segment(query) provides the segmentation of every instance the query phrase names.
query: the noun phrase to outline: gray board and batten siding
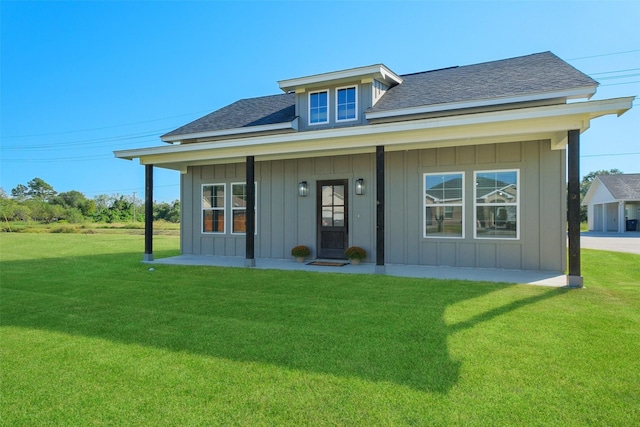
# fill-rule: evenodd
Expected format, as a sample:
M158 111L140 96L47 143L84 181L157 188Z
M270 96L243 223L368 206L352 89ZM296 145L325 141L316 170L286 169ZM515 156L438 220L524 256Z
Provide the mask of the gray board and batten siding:
M553 271L560 272L566 270L565 236L557 231L562 230L566 218L565 203L565 150L551 150L549 140L482 145L387 152L385 166L386 191L385 262L392 264L436 265ZM304 244L311 248L313 259L317 254L317 229L316 182L320 180L348 179L349 198L348 244L363 247L367 252L366 263L375 261L375 153L255 162L255 172L257 187L255 256L261 258L288 259L293 246ZM202 234L202 185L225 183L229 190L231 183L245 182L245 163L192 166L182 177L182 192L183 214L181 248L183 254L233 256L245 256L245 235L231 233L228 224L225 234ZM473 172L518 169L520 190L519 239L474 239ZM464 238L425 238L423 234L423 173L464 172L466 193L464 207L466 232ZM354 195L354 183L357 178L365 179L365 195ZM298 197L299 181L308 181L308 197Z

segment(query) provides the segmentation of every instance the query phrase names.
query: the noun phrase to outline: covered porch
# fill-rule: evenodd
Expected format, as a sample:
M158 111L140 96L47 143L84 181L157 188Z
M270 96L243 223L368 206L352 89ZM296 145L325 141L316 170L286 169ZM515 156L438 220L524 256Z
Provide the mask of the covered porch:
M551 272L527 270L515 270L484 268L468 268L440 266L410 265L386 264L386 275L400 277L451 280L465 280L477 282L496 282L556 287L562 287L566 285L566 276L557 272ZM352 274L376 274L376 263L363 263L359 265L353 265L347 262L342 266L320 265L311 265L315 261L324 261L310 259L301 264L293 259L256 258L254 268L325 273ZM245 257L220 256L180 255L173 257L165 258L144 262L154 268L159 268L163 265L182 265L245 268ZM326 260L332 262L337 260Z

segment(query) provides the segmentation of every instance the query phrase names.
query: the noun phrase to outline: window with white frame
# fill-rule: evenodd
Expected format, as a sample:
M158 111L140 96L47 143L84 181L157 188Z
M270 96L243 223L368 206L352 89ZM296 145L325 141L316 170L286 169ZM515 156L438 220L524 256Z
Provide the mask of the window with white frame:
M232 233L242 234L246 233L246 222L247 188L245 183L231 183L231 211ZM255 215L256 224L253 229L257 231L257 215ZM257 206L256 202L253 206ZM256 193L256 200L257 198L257 191Z
M328 123L329 119L328 104L328 93L327 89L322 91L310 92L309 95L309 124L319 124Z
M453 172L451 173L425 173L423 177L424 237L429 238L464 238L464 172Z
M345 87L336 89L336 121L344 121L355 120L357 117L357 90L355 86L350 87Z
M475 238L492 238L519 239L519 170L498 170L496 171L487 171L475 172L474 177L475 187L474 191L475 205Z
M225 233L225 184L206 184L202 186L202 233Z

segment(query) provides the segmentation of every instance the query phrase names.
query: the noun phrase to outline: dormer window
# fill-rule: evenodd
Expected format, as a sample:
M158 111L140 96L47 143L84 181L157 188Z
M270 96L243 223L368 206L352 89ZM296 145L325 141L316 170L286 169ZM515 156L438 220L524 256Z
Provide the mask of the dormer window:
M328 91L324 90L323 91L311 92L309 94L309 124L321 124L328 123L329 119L328 110Z
M356 86L340 88L336 89L336 122L354 120L357 118L357 91Z

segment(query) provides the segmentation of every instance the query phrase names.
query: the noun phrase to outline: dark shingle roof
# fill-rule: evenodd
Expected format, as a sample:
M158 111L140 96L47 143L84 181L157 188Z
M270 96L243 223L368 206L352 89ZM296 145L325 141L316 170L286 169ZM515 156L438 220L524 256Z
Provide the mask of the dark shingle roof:
M640 200L640 174L615 174L613 175L599 175L598 177L616 200Z
M162 136L184 135L188 134L246 127L284 123L293 121L295 117L295 94L281 94L240 100L168 133Z
M520 57L477 64L406 75L402 75L403 83L392 88L368 111L375 112L455 102L483 100L570 89L597 85L596 81L574 68L549 51Z
M367 112L376 112L457 102L487 100L531 94L567 90L598 85L597 82L574 68L550 52L544 52L526 56L478 64L405 75L402 83L389 89L375 105ZM295 94L283 94L241 100L205 116L164 135L166 137L274 124L287 123L295 120Z

